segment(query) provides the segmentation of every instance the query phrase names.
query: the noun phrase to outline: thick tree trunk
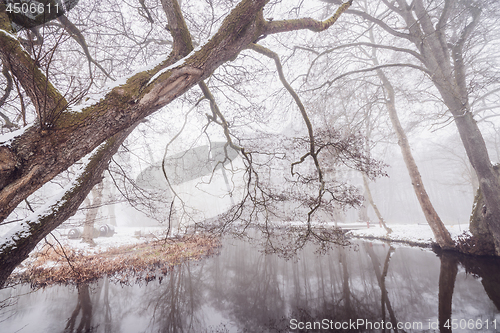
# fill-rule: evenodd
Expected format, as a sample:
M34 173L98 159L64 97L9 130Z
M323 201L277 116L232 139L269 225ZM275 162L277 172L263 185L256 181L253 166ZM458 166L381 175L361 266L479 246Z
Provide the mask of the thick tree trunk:
M66 324L65 331L70 332L92 332L91 322L92 324L92 303L90 295L90 289L88 284L80 284L77 286L78 292L78 299L77 304ZM80 324L75 328L76 323L78 318L80 318Z
M366 189L363 194L363 200L362 205L358 210L358 219L359 221L369 223L370 221L370 219L368 215L368 205L370 204L367 198L367 194Z
M485 220L487 208L482 190L479 188L476 193L472 213L470 219L469 231L473 234L473 238L467 249L468 253L479 255L495 255L495 240ZM495 165L494 170L498 172L499 167Z
M383 270L381 273L380 268L380 263L376 254L375 253L371 244L365 243L365 249L371 259L376 277L381 291L381 301L382 319L385 320L385 309L387 309L389 313L390 321L395 329L397 326L397 322L394 311L391 304L386 286L385 280L389 268L389 264L391 256L394 251L394 249L391 245L385 259Z
M35 246L54 229L73 215L84 200L95 184L101 181L103 172L108 166L110 160L126 138L135 127L132 127L117 134L108 141L94 153L81 175L72 183L72 187L62 195L60 199L49 208L48 211L36 211L16 228L0 239L0 289L3 285L16 266L26 259Z

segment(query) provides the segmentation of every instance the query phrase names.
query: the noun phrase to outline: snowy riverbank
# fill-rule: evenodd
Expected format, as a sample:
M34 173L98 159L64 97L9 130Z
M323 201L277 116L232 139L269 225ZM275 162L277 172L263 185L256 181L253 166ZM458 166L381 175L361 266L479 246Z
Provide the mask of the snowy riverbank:
M55 231L45 241L40 243L27 260L14 271L14 275L18 276L19 280L34 282L30 280L31 272L35 269L45 271L35 282L40 285L91 280L106 275L110 276L119 271L128 276L130 271L137 272L146 271L161 262L166 271L178 262L191 259L198 260L204 256L216 253L216 249L219 245L218 241L210 237L199 236L175 237L166 240L165 227L117 227L113 237L98 237L94 238L95 245L84 243L79 239L71 239L67 237L69 229L60 229ZM385 229L373 224L368 228L366 223L340 224L336 226L344 228L349 236L372 241L392 241L398 246L411 246L430 247L435 240L429 226L425 224L391 224L392 233L388 235ZM451 236L455 239L469 228L465 225L448 225ZM86 269L94 265L100 268L98 272ZM334 227L333 223L326 223L323 227ZM69 258L71 265L66 264ZM65 251L60 251L61 245ZM77 267L78 274L74 273Z
M115 233L110 237L97 237L93 239L96 246L91 246L90 244L81 242L81 239L70 239L66 236L69 229L56 230L55 235L60 243L65 246L80 250L84 250L87 252L96 253L108 250L110 248L144 243L149 241L165 239L165 227L161 226L157 227L115 227Z
M420 246L430 246L435 240L431 228L426 224L391 224L387 226L392 229L392 234L387 234L386 230L376 225L370 225L370 228L366 228L366 225L362 228L349 231L349 234L357 238L375 239L386 240ZM462 224L460 225L448 225L446 226L451 235L454 240L465 231L468 231L468 224Z
M385 229L378 226L378 224L371 224L368 229L366 223L351 223L343 225L339 223L338 226L349 230L348 234L356 238L387 240L406 244L420 246L430 246L434 242L434 238L431 228L426 224L393 224L387 225L394 231L388 235ZM68 239L63 232L55 233L57 238L62 245L92 253L101 252L113 247L128 245L138 244L153 240L165 239L165 227L118 227L115 234L111 237L99 237L94 239L96 245L92 247L88 244L82 243L80 239ZM468 231L468 225L464 224L460 225L446 225L453 239L455 239L465 231Z

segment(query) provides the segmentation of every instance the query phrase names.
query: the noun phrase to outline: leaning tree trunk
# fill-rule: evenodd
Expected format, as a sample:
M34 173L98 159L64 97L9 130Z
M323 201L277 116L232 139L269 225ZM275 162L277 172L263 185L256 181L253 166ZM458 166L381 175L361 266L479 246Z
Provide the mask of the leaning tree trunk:
M10 21L5 12L5 4L0 2L0 32L0 60L10 65L9 69L19 82L35 106L40 121L23 132L8 144L0 143L0 222L6 219L19 204L46 183L97 148L96 153L71 188L53 205L46 210L27 218L0 240L0 288L12 271L47 234L73 215L92 187L98 182L111 157L132 129L146 117L159 110L209 76L222 64L237 57L239 52L262 37L283 32L306 29L318 32L328 29L351 4L352 0L341 5L334 15L321 22L310 18L294 20L266 21L263 16L263 9L268 0L242 0L231 11L222 22L219 29L208 42L192 53L191 39L177 1L162 1L169 22L170 32L174 40L172 53L163 62L152 69L137 73L128 78L125 83L114 87L96 103L77 112L66 110L67 102L25 51L18 38L7 32L12 31ZM172 66L183 56L182 64Z
M0 244L0 288L4 285L7 279L17 265L27 258L30 252L35 248L36 244L49 234L53 230L70 217L74 215L80 205L94 186L100 181L103 171L107 169L110 160L127 137L138 123L133 126L120 132L111 138L93 154L80 176L73 182L73 186L66 191L57 202L46 211L37 211L23 221L20 225L9 232L11 240Z
M370 188L369 187L368 177L363 172L363 180L365 191L368 201L374 210L376 215L379 220L379 223L384 227L388 234L392 233L393 230L387 226L380 212L373 199Z
M432 230L437 243L442 249L451 249L456 246L449 232L444 225L434 208L426 191L419 171L415 161L412 155L410 146L405 132L400 122L395 105L395 95L393 86L381 70L377 70L378 76L382 82L384 89L387 94L387 98L385 103L388 111L391 122L395 131L405 164L408 170L412 185L423 212L428 223ZM378 65L377 59L373 56L374 64Z
M358 220L362 222L367 222L368 224L370 223L370 219L368 215L368 208L369 202L367 198L367 193L365 189L363 196L363 200L362 204L358 210Z

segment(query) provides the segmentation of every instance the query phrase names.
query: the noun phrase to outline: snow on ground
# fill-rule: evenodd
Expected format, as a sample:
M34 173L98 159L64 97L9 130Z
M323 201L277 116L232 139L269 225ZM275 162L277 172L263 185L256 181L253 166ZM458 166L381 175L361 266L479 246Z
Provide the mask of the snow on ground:
M82 243L81 239L68 239L67 234L70 229L58 229L52 233L53 236L47 237L47 241L54 245L58 242L64 246L90 254L104 252L110 248L143 243L148 241L165 239L165 233L166 229L163 225L156 227L116 227L115 234L111 237L100 237L94 238L95 246L92 246L86 243ZM347 224L339 223L336 225L350 231L347 233L357 238L362 238L388 240L414 245L425 246L430 246L434 241L433 233L427 224L391 224L387 225L394 231L388 236L384 228L380 228L378 224L371 224L368 229L366 223L349 223ZM446 226L454 240L456 237L469 229L467 224ZM46 243L42 241L33 252L39 251ZM325 227L334 227L334 223L321 223ZM171 234L174 235L183 233L176 230L172 230ZM16 271L25 269L20 267ZM299 225L299 223L291 223L295 225Z
M394 231L388 236L385 229L376 225L370 225L370 228L366 228L366 223L363 224L359 224L359 229L352 229L349 233L356 237L365 238L377 238L391 240L401 242L409 242L421 245L431 245L435 240L431 229L428 224L388 224L387 226ZM462 234L464 231L468 231L468 224L463 224L459 225L445 225L450 233L452 238L456 240L458 235ZM352 226L356 224L348 224Z
M60 243L69 247L85 251L91 253L103 252L112 247L137 244L152 240L165 239L165 227L160 226L158 227L116 227L115 234L111 237L98 237L93 239L97 246L91 246L86 243L82 243L80 239L68 239L66 235L69 229L60 230L54 233ZM387 225L394 231L388 236L384 228L380 228L378 224L371 224L368 229L366 223L354 223L344 224L340 223L336 226L349 230L349 234L359 238L375 238L395 241L400 242L408 242L426 246L430 245L434 242L434 238L431 228L426 224L391 224ZM454 240L456 237L469 229L467 224L446 226ZM333 223L322 224L326 227L333 226ZM178 233L174 231L170 234L174 235Z
M151 241L165 239L166 229L163 225L156 227L115 227L115 233L110 237L98 237L94 238L95 246L82 242L81 238L77 239L70 239L66 236L71 228L59 228L52 232L45 240L40 242L30 254L30 257L14 270L14 273L21 273L26 270L29 265L35 260L36 253L41 251L48 243L54 246L60 244L66 249L70 248L88 255L102 253L112 248L123 246L145 243ZM60 263L48 262L44 264L47 267L56 266ZM181 234L178 230L173 229L170 235L176 235Z
M54 245L58 243L64 246L70 248L89 254L100 253L104 252L111 248L123 246L143 243L155 240L160 240L165 239L166 228L163 226L156 227L115 227L115 234L111 237L94 237L95 247L86 243L82 243L81 239L68 239L67 234L70 229L57 229L45 240ZM433 233L427 224L391 224L387 225L394 231L388 236L386 230L377 224L371 224L368 229L366 223L338 223L337 226L349 230L348 234L354 237L359 238L386 240L399 242L399 246L415 245L429 247L434 241ZM446 225L453 239L457 239L457 236L468 230L468 224L462 224L460 225ZM46 244L43 240L37 246L32 253L39 251ZM19 273L26 269L26 265L22 265L14 271ZM334 227L336 223L320 223L324 227ZM176 235L184 233L177 230L172 230L171 235ZM34 257L30 257L22 264L28 264ZM293 226L301 224L292 222Z
M87 243L83 243L80 239L70 239L67 237L67 233L70 229L57 230L54 235L61 244L75 249L90 253L96 253L105 251L110 248L142 243L153 240L160 240L165 238L165 227L116 227L114 235L111 237L98 237L94 238L95 246L92 246Z

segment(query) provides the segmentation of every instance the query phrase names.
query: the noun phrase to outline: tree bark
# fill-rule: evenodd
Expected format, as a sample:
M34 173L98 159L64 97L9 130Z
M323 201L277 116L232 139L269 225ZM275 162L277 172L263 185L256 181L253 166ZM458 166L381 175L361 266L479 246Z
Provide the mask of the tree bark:
M433 73L431 78L441 95L445 104L452 114L468 157L478 177L479 186L484 196L485 204L484 222L494 238L496 255L500 257L500 181L494 170L482 135L474 119L470 108L465 66L463 55L463 49L471 34L477 25L481 12L481 8L472 6L469 10L472 20L460 31L456 32L459 38L452 46L444 40L446 33L445 29L448 19L445 8L439 24L434 27L429 14L426 10L421 0L415 1L414 12L419 19L418 23L407 6L403 6L404 0L398 0L408 26L414 26L419 28L410 29L412 36L412 41L420 51L424 65Z
M71 188L46 212L36 212L31 216L24 220L19 227L14 229L0 240L0 288L4 285L7 279L17 265L27 258L29 253L33 250L37 243L50 233L54 229L73 215L94 186L96 184L102 181L102 174L107 168L112 156L114 155L130 133L133 131L140 121L137 121L129 127L122 130L107 140L106 143L99 147L90 159L81 175L74 181ZM167 66L176 62L183 54L172 53L163 65ZM0 154L2 152L12 153L7 150L0 150ZM177 24L185 26L185 22L183 21ZM174 39L179 39L177 35L173 34Z
M132 126L114 136L95 152L82 173L72 184L72 187L62 195L60 199L46 211L36 211L29 217L22 222L20 226L14 229L0 240L0 289L3 285L16 266L26 259L35 246L54 229L73 215L84 200L95 184L101 181L101 176L103 172L108 166L110 160L126 138L136 126Z

